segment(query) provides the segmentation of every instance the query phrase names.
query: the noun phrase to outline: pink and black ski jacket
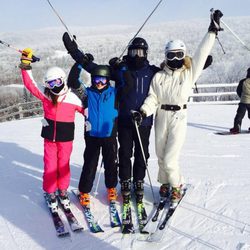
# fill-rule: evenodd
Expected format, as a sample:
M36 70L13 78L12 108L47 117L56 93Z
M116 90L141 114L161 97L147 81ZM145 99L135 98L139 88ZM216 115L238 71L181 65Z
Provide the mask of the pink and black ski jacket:
M21 69L24 86L31 92L32 96L33 95L42 101L44 113L44 117L46 121L44 121L41 136L46 139L56 142L60 142L71 141L74 139L74 135L75 123L74 125L75 115L76 111L84 114L84 109L81 101L69 88L63 95L59 95L58 102L55 106L49 97L44 94L38 87L36 83L33 78L31 70L27 70Z

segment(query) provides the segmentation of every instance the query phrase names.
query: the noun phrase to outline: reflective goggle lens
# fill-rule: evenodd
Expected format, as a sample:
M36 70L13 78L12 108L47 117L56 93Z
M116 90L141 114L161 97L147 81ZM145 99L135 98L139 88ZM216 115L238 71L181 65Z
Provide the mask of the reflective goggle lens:
M143 49L131 49L128 51L128 55L131 57L135 57L137 55L139 57L145 57L145 53Z
M53 89L54 87L58 87L62 86L63 82L62 79L58 78L59 79L49 80L51 81L46 81L46 87L50 88L48 89Z
M97 84L106 85L108 81L109 80L105 77L101 76L95 76L92 78L92 82L97 85Z
M169 60L173 60L175 59L180 60L184 58L184 52L182 51L177 51L175 52L171 51L166 53L166 58Z

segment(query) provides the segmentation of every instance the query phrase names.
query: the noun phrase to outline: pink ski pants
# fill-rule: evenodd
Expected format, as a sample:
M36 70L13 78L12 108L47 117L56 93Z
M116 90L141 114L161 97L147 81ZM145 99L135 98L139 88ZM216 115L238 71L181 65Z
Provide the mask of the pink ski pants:
M70 167L69 163L73 145L73 141L63 142L54 142L44 139L44 163L43 186L43 191L50 193L54 192L58 189L63 190L68 188L70 183Z

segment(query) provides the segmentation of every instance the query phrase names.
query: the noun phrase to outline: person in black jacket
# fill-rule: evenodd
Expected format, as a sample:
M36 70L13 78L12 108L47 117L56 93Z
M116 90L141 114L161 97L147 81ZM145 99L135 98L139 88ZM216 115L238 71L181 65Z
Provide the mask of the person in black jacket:
M234 124L233 128L230 129L230 132L234 134L240 133L241 129L242 120L244 117L247 110L248 112L248 117L250 120L250 68L248 68L246 78L242 79L239 83L236 90L237 94L240 98L240 101L235 118L234 119ZM249 130L250 132L250 127Z
M118 124L119 156L119 175L123 197L125 204L130 199L131 187L131 183L133 183L137 203L142 203L144 191L144 180L146 172L146 166L144 161L135 126L131 117L131 110L138 111L148 94L150 84L151 80L156 72L160 71L160 68L150 64L147 59L148 51L148 45L145 39L136 36L129 44L127 54L122 60L126 63L133 78L133 87L123 100L121 100L119 109ZM142 121L139 127L139 131L146 160L147 161L149 157L149 139L154 117L150 116ZM110 60L111 65L118 58L114 58ZM134 156L133 166L131 160L132 156Z

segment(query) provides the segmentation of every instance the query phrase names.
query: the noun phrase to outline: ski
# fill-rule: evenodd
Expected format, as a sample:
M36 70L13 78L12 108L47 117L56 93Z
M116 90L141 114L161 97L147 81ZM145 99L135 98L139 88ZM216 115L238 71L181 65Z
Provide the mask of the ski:
M143 229L143 233L144 232L151 234L155 232L157 230L158 224L161 219L164 209L164 208L169 202L169 197L161 197L159 202L158 205L150 218Z
M70 236L70 232L66 229L64 224L58 212L56 211L52 211L48 206L53 221L56 232L56 235L61 238L65 237ZM44 195L44 197L46 201L46 205L48 205L47 202L46 195Z
M183 190L183 194L182 198L177 205L173 207L170 204L170 206L163 215L163 220L161 220L158 224L158 226L155 232L148 236L147 241L156 242L160 242L162 239L164 235L166 227L170 221L170 219L173 219L173 217L176 213L176 212L180 205L186 197L188 192L189 192L194 188L190 185L187 185Z
M214 133L217 135L233 135L246 134L250 134L250 130L242 130L241 132L237 133L233 133L229 131L220 131Z
M117 210L115 201L110 201L109 207L110 217L110 223L112 228L116 227L120 227L121 225L121 223L118 212Z
M129 202L123 203L123 207L122 222L122 234L126 234L135 233L134 228L132 220L131 204L130 200Z
M98 223L95 219L90 209L90 207L86 206L82 206L81 204L81 206L83 210L84 215L87 221L89 228L92 233L104 232ZM79 191L77 190L72 190L73 194L78 198L79 201Z
M79 232L83 231L84 228L80 225L78 221L72 212L70 208L65 208L63 204L61 202L59 198L58 199L58 200L66 217L72 231L75 232Z
M137 214L139 229L140 233L147 233L147 232L143 230L147 222L147 215L144 204L143 202L137 202L136 204L137 210Z

